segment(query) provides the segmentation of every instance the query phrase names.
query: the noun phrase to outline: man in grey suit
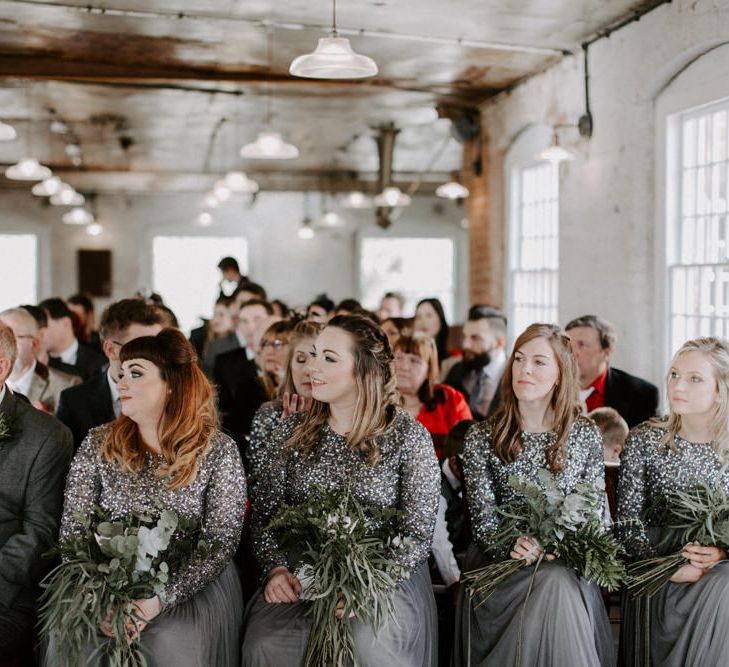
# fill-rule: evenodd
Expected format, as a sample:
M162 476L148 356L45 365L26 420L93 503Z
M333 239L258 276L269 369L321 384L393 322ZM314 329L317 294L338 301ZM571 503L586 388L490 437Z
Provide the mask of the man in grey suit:
M13 394L6 384L17 354L13 331L6 325L0 322L0 420L5 428L0 429L0 538L0 661L16 658L26 649L32 637L40 582L51 562L42 556L56 543L62 509L64 488L73 450L71 432L55 418L33 407L24 399Z
M16 339L17 357L12 371L7 382L14 393L20 393L27 397L33 406L53 414L56 412L61 391L67 388L81 383L81 377L67 373L47 366L35 359L40 347L40 332L35 318L24 308L18 307L0 312L0 320L12 329Z

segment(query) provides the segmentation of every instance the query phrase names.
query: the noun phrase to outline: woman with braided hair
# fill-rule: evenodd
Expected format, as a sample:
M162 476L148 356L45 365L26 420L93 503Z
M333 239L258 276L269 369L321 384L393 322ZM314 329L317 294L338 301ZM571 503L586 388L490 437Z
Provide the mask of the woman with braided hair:
M411 575L393 590L394 616L374 636L371 628L354 618L352 626L359 665L367 666L396 665L426 667L435 664L436 611L427 568L439 491L439 471L428 431L399 407L392 353L386 336L373 321L358 315L334 317L315 339L309 364L313 401L308 411L293 414L276 433L270 449L279 453L272 458L255 492L252 532L254 553L267 577L262 590L249 607L243 645L243 666L293 665L302 664L310 628L305 606L299 599L301 584L292 573L296 568L267 526L281 505L304 503L314 485L335 488L348 485L363 505L400 509L399 532L410 539L410 547L395 556Z

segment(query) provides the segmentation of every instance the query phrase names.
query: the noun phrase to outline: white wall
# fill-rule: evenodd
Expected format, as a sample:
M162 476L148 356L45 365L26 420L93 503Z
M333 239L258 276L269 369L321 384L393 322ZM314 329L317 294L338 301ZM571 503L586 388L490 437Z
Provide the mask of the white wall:
M373 211L341 211L349 220L348 228L321 232L311 241L298 240L296 232L304 215L304 196L300 193L261 193L251 208L241 201L228 204L213 212L215 223L205 229L191 224L200 196L191 194L123 195L99 195L97 203L98 220L105 226L102 236L90 237L83 227L65 226L60 220L62 209L47 206L24 190L0 192L0 231L33 231L40 234L41 262L40 298L52 295L68 296L77 290L76 251L80 248L109 248L113 250L112 267L113 300L130 295L141 287L152 287L151 238L161 234L186 235L244 236L249 240L249 276L266 287L271 298L280 298L291 304L306 304L315 294L326 291L334 301L358 294L357 255L359 239L372 235L444 236L455 240L458 267L456 305L457 312L465 312L467 305L467 232L460 227L463 210L451 202L441 202L430 196L417 196L387 233L375 227ZM311 199L310 215L319 215L319 198L315 194ZM0 247L0 261L14 261L9 257L4 257ZM181 269L180 280L186 279Z
M662 385L665 366L662 344L665 334L656 277L665 271L657 251L655 186L656 168L655 102L659 94L683 67L722 42L728 41L729 5L708 0L675 0L589 47L590 95L595 128L591 141L580 140L576 129L561 132L562 144L577 151L577 159L561 166L560 205L560 323L592 311L616 323L620 338L614 364ZM567 58L555 67L482 106L482 124L489 141L490 163L494 169L501 169L507 149L520 133L533 124L575 123L584 110L582 55ZM503 196L494 196L490 214L505 221ZM498 194L501 175L492 172L493 192Z

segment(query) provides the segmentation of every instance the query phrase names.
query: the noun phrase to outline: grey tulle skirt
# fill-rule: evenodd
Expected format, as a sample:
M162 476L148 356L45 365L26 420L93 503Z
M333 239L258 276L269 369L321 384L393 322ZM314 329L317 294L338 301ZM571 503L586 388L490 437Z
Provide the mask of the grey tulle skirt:
M352 626L358 663L363 667L435 667L437 660L437 621L435 604L427 564L423 563L396 589L393 601L397 623L388 620L375 636L369 626L352 618ZM309 633L310 624L306 612L306 603L278 604L267 603L259 591L250 602L246 615L242 656L242 667L295 667L302 665Z
M240 667L240 641L243 610L243 603L239 576L234 565L230 562L219 577L189 600L167 610L151 622L141 634L140 644L150 667ZM55 649L52 640L46 648L43 663L44 667L67 667L68 663ZM98 664L97 660L88 661L94 649L90 646L78 665Z
M621 639L621 663L628 667L704 667L729 665L729 562L725 561L718 564L698 581L691 584L679 584L669 583L651 598L623 599L623 621Z
M611 667L614 663L611 631L600 589L557 560L541 562L535 574L535 566L524 567L506 581L479 607L475 598L472 602L462 588L456 613L456 635L454 644L453 665L457 667L488 667ZM466 553L463 571L473 570L488 562L473 544ZM524 603L533 574L533 584L528 600Z

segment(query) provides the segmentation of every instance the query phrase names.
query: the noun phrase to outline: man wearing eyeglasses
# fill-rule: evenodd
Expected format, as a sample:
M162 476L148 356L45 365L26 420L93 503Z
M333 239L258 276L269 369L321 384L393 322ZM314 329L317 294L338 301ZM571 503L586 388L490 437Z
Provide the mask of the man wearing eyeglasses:
M137 299L124 299L110 305L103 313L100 325L100 333L103 351L108 360L108 367L78 386L67 389L61 393L56 416L72 430L75 450L80 445L90 429L113 420L120 414L119 394L116 386L121 367L119 355L122 346L130 341L143 336L154 336L162 329L164 321L163 314L159 308Z
M17 356L12 370L6 382L14 393L24 395L37 408L52 414L56 412L61 391L82 382L80 377L49 367L36 359L40 346L40 334L38 324L33 316L22 307L5 310L0 315L0 321L9 326L15 336L17 351Z

